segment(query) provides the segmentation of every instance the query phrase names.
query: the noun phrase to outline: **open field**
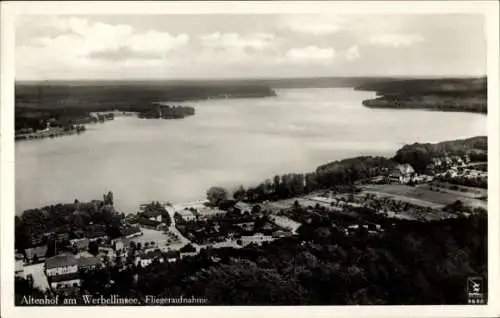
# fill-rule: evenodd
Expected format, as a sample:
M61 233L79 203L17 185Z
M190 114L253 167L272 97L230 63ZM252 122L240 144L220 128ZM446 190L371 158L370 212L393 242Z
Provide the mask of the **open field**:
M284 199L286 200L281 200L269 202L263 205L264 209L271 210L273 211L271 212L277 212L280 210L284 209L288 209L292 207L294 203L295 199Z
M446 204L438 203L420 199L405 195L397 195L397 194L380 191L374 190L365 190L367 191L363 191L363 193L368 193L373 194L379 197L389 198L395 200L405 202L423 207L427 207L435 209L439 209L443 208Z
M449 193L458 196L473 199L489 195L487 189L478 188L463 186L455 185L450 183L442 182L433 182L430 184L425 184L417 186L417 187L432 191L431 188L435 189L439 189L439 191ZM456 190L452 190L451 187L455 187Z
M170 232L166 234L162 231L140 228L144 235L130 239L136 243L140 242L143 246L146 242L147 243L155 242L154 246L164 251L169 250L177 250L184 246L185 242L178 238L175 233Z
M437 192L428 190L422 187L414 187L396 184L385 184L381 185L368 185L363 187L363 191L366 193L371 193L382 196L388 196L394 199L404 201L418 205L428 207L438 208L456 201L460 200L465 204L474 207L480 207L487 208L486 202L461 196L455 194L444 192Z
M159 247L166 245L168 240L169 236L161 231L151 229L141 228L143 235L133 238L131 240L137 243L145 244L146 243L155 242L155 245Z

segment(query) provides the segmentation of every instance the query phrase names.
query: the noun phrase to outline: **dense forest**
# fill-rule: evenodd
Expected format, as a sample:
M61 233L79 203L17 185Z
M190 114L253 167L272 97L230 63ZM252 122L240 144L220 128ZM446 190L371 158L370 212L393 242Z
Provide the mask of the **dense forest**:
M378 98L363 101L363 105L368 107L383 108L417 108L444 111L461 111L470 112L487 113L487 80L484 76L480 78L444 79L434 79L390 80L375 81L359 85L356 89L361 90L371 90L377 92Z
M159 102L173 101L198 100L212 98L242 98L275 96L275 92L267 86L257 85L225 84L207 84L202 85L186 84L166 85L160 82L137 83L121 82L85 82L76 84L60 82L48 82L44 83L17 83L15 93L15 128L18 133L23 130L36 131L45 129L51 120L52 127L70 127L74 124L80 124L94 122L90 112L105 112L117 110L125 112L137 112L140 118L153 118L176 119L194 115L195 109L190 106L176 106L166 105L158 106Z
M384 79L366 82L357 86L356 90L366 90L375 91L380 94L388 95L393 94L404 94L408 95L417 94L460 94L477 93L486 94L487 88L487 81L486 77L479 77L477 78L443 78L409 79Z
M90 82L85 84L76 85L49 82L45 83L27 84L17 83L15 95L16 107L48 110L66 108L74 110L76 109L88 111L108 111L116 109L123 111L139 111L150 106L151 104L168 101L198 100L212 98L229 97L258 97L275 96L274 91L267 86L245 85L219 85L215 84L198 86L194 85L176 85L166 86L161 83L152 82L147 84L125 82L112 84L105 83L101 85Z

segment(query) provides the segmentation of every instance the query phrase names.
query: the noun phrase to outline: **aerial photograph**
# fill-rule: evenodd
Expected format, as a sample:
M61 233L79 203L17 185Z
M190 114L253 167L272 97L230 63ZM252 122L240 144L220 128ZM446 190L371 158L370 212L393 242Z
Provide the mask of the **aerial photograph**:
M15 237L14 306L161 306L488 305L488 165L487 44L483 14L339 14L321 13L217 14L70 14L19 15L15 27L15 212Z

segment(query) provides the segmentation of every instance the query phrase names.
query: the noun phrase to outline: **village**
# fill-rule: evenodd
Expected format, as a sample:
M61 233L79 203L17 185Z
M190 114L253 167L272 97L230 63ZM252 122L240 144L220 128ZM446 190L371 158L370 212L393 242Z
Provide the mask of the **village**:
M434 158L428 170L429 174L417 174L410 164L401 164L379 176L355 182L355 191L344 191L337 189L317 191L303 195L280 200L251 203L240 200L223 207L217 206L206 200L183 204L174 204L167 202L154 202L142 205L137 213L120 217L119 232L111 237L103 224L90 224L76 234L65 231L48 232L43 234L55 243L55 252L48 257L47 239L32 237L33 246L16 252L15 275L29 280L41 290L53 292L62 291L71 293L81 285L81 274L86 271L109 266L127 267L132 266L144 268L155 262L176 262L199 253L204 249L214 249L224 247L238 248L261 245L268 242L296 235L300 226L311 222L316 218L324 217L333 222L347 235L361 230L372 236L382 232L389 219L427 221L438 220L487 211L487 188L461 186L464 178L487 184L487 173L481 169L487 163L479 162L471 163L467 157L446 157ZM114 216L119 215L112 207L112 193L107 193L100 204L113 210ZM454 177L460 180L459 186L454 183ZM74 210L85 204L76 204ZM97 200L88 204L99 204Z

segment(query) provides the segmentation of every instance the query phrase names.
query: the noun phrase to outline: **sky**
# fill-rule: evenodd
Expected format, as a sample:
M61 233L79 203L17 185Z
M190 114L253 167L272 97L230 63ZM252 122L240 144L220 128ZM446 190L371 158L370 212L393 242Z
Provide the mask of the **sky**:
M136 79L199 79L317 77L334 76L480 76L486 74L486 42L482 15L462 14L391 15L277 14L194 14L190 15L102 15L82 16L60 15L21 15L16 22L15 47L15 61L16 80Z

